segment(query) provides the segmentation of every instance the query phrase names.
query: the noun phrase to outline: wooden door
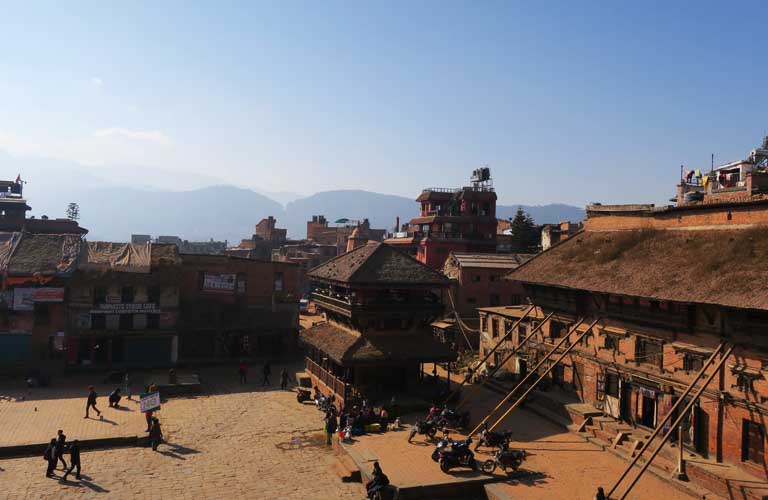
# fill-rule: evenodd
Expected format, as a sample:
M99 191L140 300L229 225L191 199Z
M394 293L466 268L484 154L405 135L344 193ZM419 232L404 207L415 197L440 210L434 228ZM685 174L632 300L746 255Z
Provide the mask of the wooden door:
M759 464L763 464L764 460L764 433L761 425L750 420L744 419L743 426L742 460L753 462Z

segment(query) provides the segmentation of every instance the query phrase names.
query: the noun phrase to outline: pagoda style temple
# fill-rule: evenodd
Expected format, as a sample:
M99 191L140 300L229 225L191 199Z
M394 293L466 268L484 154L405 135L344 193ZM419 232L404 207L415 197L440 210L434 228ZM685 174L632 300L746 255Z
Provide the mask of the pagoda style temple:
M313 269L308 274L313 289L312 300L323 313L325 321L303 331L299 336L305 345L307 371L315 384L326 393L333 392L340 403L348 402L350 398L363 397L373 400L392 397L407 390L420 380L422 363L453 362L457 357L456 353L432 338L429 324L443 313L442 295L450 284L446 277L403 252L381 242L368 242Z

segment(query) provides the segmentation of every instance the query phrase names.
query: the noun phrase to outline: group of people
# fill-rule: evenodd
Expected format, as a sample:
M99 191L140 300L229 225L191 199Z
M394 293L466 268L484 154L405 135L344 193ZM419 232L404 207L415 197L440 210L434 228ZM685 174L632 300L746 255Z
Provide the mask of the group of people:
M85 418L90 418L89 412L92 408L100 418L101 416L101 412L96 406L98 395L92 385L88 387L89 393L88 393ZM122 398L122 389L118 386L108 395L108 406L114 408L119 408L119 404ZM132 397L131 384L131 377L129 372L126 372L123 379L124 391L130 401Z
M52 438L49 444L44 451L43 458L47 461L46 477L51 477L55 476L54 471L59 460L62 464L65 472L61 479L66 482L67 477L72 471L76 469L76 478L80 480L81 476L80 449L78 440L74 440L71 444L67 445L66 440L66 436L62 430L58 430L56 438ZM65 453L70 453L70 466L67 470L67 464L64 458Z
M337 431L348 432L352 435L362 435L365 431L365 427L371 424L380 424L380 428L382 432L386 430L390 420L389 413L383 405L377 410L368 404L368 400L363 400L363 407L354 406L350 409L346 409L343 405L339 411L334 404L329 404L325 412L324 421L324 429L326 433L326 443L330 446L332 437ZM317 386L314 391L318 391Z
M241 360L238 366L239 383L242 385L248 384L247 379L249 368L245 360ZM262 371L263 378L262 381L262 386L270 386L271 384L270 378L271 372L271 366L269 362L265 362ZM290 376L285 368L283 368L280 375L281 383L281 389L285 391L290 380Z

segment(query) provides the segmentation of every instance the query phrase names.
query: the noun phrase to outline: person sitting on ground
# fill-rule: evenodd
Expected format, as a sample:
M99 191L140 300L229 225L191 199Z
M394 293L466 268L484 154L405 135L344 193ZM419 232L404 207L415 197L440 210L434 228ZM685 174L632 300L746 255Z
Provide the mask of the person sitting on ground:
M380 410L379 417L379 422L382 426L382 430L386 430L387 426L389 422L389 415L385 407L383 405Z
M316 403L322 396L322 394L318 386L314 386L313 390L314 390L313 399Z
M383 472L377 460L373 466L372 479L366 483L366 489L368 498L372 500L377 492L389 485L389 479Z
M109 396L109 406L114 408L118 408L120 400L121 400L121 393L120 395L121 390L120 388L116 388Z
M597 492L595 498L595 500L606 500L607 496L606 498L603 487L598 487Z

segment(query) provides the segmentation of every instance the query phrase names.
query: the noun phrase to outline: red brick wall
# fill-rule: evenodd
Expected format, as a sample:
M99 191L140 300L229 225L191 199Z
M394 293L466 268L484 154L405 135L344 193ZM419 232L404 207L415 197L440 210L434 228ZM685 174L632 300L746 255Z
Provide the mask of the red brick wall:
M599 215L591 214L585 222L585 228L590 231L620 230L635 229L669 229L719 225L727 226L732 225L768 224L768 205L753 205L751 206L735 206L724 208L702 208L698 210L681 210L652 216L648 215Z
M246 277L246 295L248 303L257 304L270 303L272 299L275 273L283 273L283 293L292 295L298 300L300 274L301 270L299 265L285 262L268 262L219 256L183 256L180 291L182 301L194 301L202 298L224 302L234 302L236 294L219 294L202 292L199 288L199 272L203 271L211 273L234 274L244 273Z
M476 308L503 305L519 304L524 301L525 291L521 284L517 282L503 279L506 271L498 269L478 268L462 268L459 278L459 284L457 292L454 298L457 302L456 306L462 316L474 316ZM493 294L498 295L500 302L496 304L491 304L491 298ZM490 281L492 277L498 278L494 281ZM474 298L474 303L468 300ZM479 281L475 280L479 276Z

